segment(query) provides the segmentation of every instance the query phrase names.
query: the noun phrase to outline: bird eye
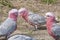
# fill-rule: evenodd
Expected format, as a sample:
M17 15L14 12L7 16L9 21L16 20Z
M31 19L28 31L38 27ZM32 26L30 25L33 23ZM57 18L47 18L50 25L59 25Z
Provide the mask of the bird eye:
M48 14L47 17L50 17Z

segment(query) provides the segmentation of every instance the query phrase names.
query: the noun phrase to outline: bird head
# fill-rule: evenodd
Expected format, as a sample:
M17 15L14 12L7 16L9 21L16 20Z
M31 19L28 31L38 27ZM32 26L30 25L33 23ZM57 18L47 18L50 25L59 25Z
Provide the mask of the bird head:
M45 15L46 19L50 19L50 18L54 20L55 20L56 23L58 23L60 22L56 20L59 18L55 17L55 16L53 12L47 12Z
M18 14L18 10L16 9L12 9L7 13L9 13L9 17L7 17L16 21L17 19Z
M55 16L53 12L47 12L45 15L46 18L52 17L56 17Z
M47 22L55 22L56 21L55 16L53 12L47 12L45 15L45 16L47 20Z
M20 16L24 16L28 14L28 10L25 8L20 8L18 11L18 12Z

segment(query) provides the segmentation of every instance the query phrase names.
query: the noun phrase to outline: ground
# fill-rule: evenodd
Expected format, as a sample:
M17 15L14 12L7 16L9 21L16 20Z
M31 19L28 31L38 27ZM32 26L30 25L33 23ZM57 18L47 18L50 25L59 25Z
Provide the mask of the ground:
M22 7L24 7L30 10L30 11L34 11L33 12L38 14L41 15L45 15L45 13L51 11L55 13L56 17L60 16L60 0L57 0L56 4L51 4L49 5L41 3L41 1L39 0L9 0L13 5L14 7L18 9ZM28 35L37 39L38 40L55 40L48 34L47 29L43 29L35 31L32 31L33 27L34 26L29 25L26 21L25 23L25 19L24 21L21 17L18 16L17 25L17 30L11 35L16 34L23 34ZM6 21L6 19L8 16L8 11L12 8L10 8L6 6L0 5L0 25L5 19ZM59 19L58 18L58 20L59 20Z

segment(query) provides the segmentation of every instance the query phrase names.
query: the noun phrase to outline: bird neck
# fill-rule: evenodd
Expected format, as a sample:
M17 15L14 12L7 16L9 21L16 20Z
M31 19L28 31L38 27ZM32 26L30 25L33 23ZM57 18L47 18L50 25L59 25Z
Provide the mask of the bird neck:
M11 20L17 21L17 15L13 14L10 14L8 18L13 19Z
M48 20L47 21L46 25L48 33L54 38L56 38L55 34L54 34L52 30L51 32L54 22L55 24L55 17L50 17L46 19Z
M46 26L49 33L51 32L51 27L52 29L54 22L55 24L55 17L51 17L47 18Z
M22 13L22 18L26 20L27 22L28 13L24 13L23 15Z

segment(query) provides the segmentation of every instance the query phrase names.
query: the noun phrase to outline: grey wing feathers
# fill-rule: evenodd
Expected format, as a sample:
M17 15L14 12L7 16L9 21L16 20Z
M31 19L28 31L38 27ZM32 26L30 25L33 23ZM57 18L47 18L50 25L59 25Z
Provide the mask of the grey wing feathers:
M15 35L11 37L7 40L36 40L34 38L24 35Z
M35 24L40 24L38 23L42 24L46 22L44 17L37 14L30 14L28 18L29 18L29 21Z
M8 19L2 23L0 27L0 35L6 35L7 34L8 35L16 29L16 22L15 22L10 19Z
M52 31L56 36L60 36L60 25L55 24L54 26L53 24Z

